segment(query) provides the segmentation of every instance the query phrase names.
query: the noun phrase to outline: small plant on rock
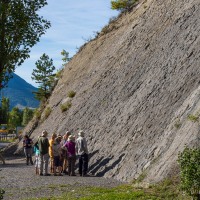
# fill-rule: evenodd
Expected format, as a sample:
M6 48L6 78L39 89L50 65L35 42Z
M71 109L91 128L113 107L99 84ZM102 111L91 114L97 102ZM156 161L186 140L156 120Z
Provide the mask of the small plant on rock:
M50 107L47 107L45 110L44 119L47 119L50 114L52 110Z
M41 117L41 111L39 109L35 109L34 114L34 116L38 119L42 118Z
M69 91L67 95L68 97L73 98L76 94L77 93L73 91Z
M63 104L62 103L61 107L60 107L62 112L64 112L68 110L72 105L72 103L71 102L67 102Z
M189 116L188 114L188 119L192 121L193 122L197 122L199 118L199 116L194 115L190 114Z
M138 1L136 0L114 0L112 1L111 2L111 7L113 10L117 10L122 11L128 10Z
M177 129L179 129L181 126L180 118L179 120L178 118L175 122L174 127Z

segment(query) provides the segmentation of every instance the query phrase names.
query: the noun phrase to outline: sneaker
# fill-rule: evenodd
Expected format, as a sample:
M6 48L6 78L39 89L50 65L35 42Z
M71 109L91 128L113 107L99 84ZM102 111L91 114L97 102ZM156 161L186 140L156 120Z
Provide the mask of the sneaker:
M87 174L83 174L82 177L89 177L89 175Z
M45 174L42 176L51 176L51 174Z

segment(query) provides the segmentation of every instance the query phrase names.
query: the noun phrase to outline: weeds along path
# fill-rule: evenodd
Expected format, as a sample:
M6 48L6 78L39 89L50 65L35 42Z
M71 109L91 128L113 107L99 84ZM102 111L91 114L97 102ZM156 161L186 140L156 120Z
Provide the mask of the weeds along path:
M34 198L45 197L59 196L65 193L83 189L83 187L91 186L102 187L114 187L122 183L118 181L113 179L106 179L102 177L96 177L92 176L86 177L75 176L70 176L66 175L60 176L41 176L35 175L35 167L30 165L29 166L25 165L25 159L20 157L21 158L7 158L5 166L0 163L0 188L5 190L4 200L18 200Z

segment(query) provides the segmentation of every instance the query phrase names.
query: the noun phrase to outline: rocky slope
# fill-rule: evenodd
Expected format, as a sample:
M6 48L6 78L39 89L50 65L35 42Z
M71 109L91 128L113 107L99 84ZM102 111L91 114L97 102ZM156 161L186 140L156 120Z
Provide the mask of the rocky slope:
M194 146L198 144L199 127L197 122L192 121L187 117L190 115L198 117L200 109L200 33L200 0L194 0L146 0L140 2L131 12L125 13L105 27L96 39L83 46L66 67L62 76L48 102L51 112L46 120L41 120L38 125L32 121L24 132L30 131L33 138L37 137L44 128L51 133L56 132L63 135L66 130L72 130L76 135L79 129L85 130L91 155L90 164L90 172L96 175L115 178L121 180L131 180L145 174L145 180L154 182L174 173L178 152L183 150L184 145ZM61 104L71 100L71 107L65 112L61 112ZM76 91L75 97L70 99L67 95L69 91ZM33 125L38 126L32 132ZM44 110L42 117L46 114Z

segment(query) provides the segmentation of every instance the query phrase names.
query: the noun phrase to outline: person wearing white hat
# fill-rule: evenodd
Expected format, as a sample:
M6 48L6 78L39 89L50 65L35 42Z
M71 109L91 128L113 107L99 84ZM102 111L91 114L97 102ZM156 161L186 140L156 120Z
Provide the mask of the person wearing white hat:
M78 136L79 136L76 141L76 152L78 156L79 160L79 172L80 176L85 176L87 175L88 167L88 162L89 158L88 157L88 153L87 142L84 136L85 135L83 131L81 131L83 130L79 131Z
M48 133L45 129L42 133L41 137L39 137L38 141L38 145L40 153L40 171L39 175L48 176L51 174L48 174L48 170L49 154L49 141L47 137Z

